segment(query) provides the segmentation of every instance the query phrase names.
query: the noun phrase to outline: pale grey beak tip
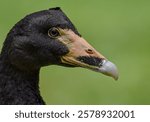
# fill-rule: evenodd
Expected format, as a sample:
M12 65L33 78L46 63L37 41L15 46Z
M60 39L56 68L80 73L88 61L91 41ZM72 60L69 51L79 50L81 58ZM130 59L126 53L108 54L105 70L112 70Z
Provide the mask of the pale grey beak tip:
M103 60L103 63L100 65L103 65L99 68L99 72L103 73L104 74L112 77L116 80L118 80L119 75L118 70L116 66L116 65L111 62L107 60Z

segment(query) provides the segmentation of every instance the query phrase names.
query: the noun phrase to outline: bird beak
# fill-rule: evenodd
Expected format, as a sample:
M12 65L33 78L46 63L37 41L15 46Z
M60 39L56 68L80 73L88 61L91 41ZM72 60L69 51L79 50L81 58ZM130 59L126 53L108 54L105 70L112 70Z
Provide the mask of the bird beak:
M69 53L61 57L61 62L64 64L68 64L72 66L74 66L86 68L99 72L112 77L116 80L118 79L118 71L116 65L106 59L103 55L98 52L84 39L73 32L73 31L65 29L60 29L61 33L63 33L61 37L57 39L66 45L69 50Z

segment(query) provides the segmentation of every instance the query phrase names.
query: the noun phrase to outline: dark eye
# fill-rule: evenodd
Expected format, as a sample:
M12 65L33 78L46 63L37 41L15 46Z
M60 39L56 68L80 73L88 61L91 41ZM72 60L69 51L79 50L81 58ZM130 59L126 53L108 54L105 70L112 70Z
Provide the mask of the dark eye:
M52 29L51 27L48 31L48 35L53 38L55 38L59 36L60 36L60 32L59 32L58 28L54 27Z

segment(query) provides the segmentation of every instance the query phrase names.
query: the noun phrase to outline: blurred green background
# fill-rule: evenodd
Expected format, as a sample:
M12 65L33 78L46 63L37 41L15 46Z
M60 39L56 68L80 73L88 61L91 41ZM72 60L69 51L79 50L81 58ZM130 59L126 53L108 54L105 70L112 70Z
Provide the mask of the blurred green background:
M115 63L118 67L120 76L118 81L115 81L111 78L95 72L86 69L78 68L68 68L57 66L50 66L42 68L40 75L40 85L41 93L43 97L47 104L150 104L150 0L94 0L90 1L84 0L19 0L0 0L0 49L2 46L2 44L5 39L6 35L15 23L28 14L33 12L58 6L62 8L63 10L72 21L84 38L99 51L106 57L111 61Z

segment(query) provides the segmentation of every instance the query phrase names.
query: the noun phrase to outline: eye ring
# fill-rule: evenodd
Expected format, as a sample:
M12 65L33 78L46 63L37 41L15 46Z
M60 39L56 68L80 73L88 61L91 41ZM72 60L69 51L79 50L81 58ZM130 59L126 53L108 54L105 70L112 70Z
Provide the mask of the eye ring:
M53 38L58 38L56 37L60 36L60 33L58 28L54 27L50 28L48 31L48 35Z

